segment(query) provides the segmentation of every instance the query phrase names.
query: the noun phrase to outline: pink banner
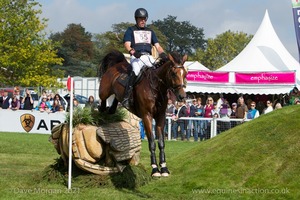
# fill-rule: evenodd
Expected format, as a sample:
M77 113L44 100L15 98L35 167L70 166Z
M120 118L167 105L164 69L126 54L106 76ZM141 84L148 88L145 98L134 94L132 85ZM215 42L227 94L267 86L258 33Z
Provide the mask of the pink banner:
M295 84L295 72L267 72L263 73L235 73L235 79L237 84Z
M187 75L187 81L199 82L214 83L228 83L229 81L229 73L227 72L218 72L200 71L189 71Z

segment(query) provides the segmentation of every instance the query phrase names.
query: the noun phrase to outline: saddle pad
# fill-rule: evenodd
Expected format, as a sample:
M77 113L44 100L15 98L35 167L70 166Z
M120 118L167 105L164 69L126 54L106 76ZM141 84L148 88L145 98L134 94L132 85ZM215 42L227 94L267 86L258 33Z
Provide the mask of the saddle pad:
M119 77L118 76L117 80L122 86L126 87L127 84L129 80L129 76L125 73L121 73Z

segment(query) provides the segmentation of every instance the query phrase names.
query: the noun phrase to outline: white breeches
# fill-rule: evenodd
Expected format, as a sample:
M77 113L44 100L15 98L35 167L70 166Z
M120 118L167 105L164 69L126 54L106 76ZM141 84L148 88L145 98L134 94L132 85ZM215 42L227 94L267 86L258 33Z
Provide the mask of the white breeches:
M134 56L131 56L130 61L131 64L134 72L136 76L138 76L140 72L141 69L145 66L152 67L154 65L155 59L150 55L143 55L139 58L135 58Z

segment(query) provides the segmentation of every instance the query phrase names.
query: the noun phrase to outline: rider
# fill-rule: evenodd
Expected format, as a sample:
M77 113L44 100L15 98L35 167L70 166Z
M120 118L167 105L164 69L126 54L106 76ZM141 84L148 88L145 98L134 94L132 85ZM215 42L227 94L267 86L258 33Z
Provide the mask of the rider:
M139 74L141 69L145 66L152 67L155 60L152 56L151 53L152 46L155 46L159 54L162 59L166 59L167 55L165 54L163 49L160 45L156 36L155 32L146 26L146 22L148 18L148 13L146 9L142 8L138 8L135 12L134 15L136 23L134 26L128 27L124 35L123 41L125 49L128 51L131 57L130 60L133 70L130 75L129 81L126 89L126 93L122 104L128 106L128 101L129 97L132 92L134 82L135 82L136 78Z

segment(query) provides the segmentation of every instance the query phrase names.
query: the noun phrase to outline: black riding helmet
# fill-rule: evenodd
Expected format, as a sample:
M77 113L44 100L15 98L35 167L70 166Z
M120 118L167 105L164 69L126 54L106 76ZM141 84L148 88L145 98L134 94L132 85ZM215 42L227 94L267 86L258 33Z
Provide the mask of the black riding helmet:
M147 21L148 17L148 13L146 9L142 8L138 8L135 12L134 16L136 20L136 18L146 18Z

